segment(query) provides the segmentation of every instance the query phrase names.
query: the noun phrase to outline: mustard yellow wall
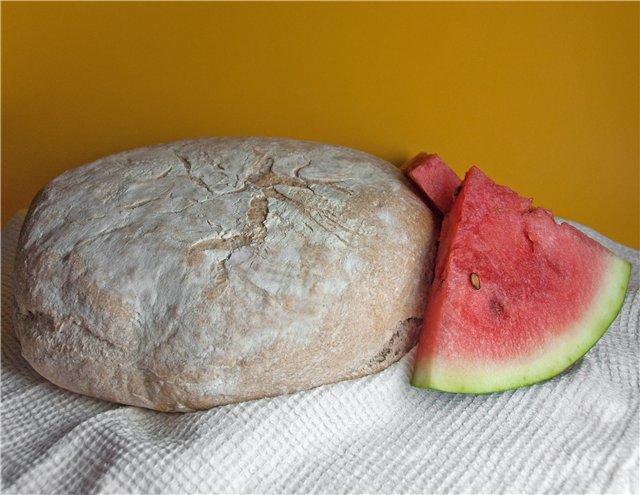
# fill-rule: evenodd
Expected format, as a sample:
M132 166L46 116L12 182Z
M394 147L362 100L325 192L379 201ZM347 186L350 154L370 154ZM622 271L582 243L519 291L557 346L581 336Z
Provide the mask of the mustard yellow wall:
M639 3L582 3L2 3L2 222L18 208L27 206L37 190L62 171L116 151L167 140L210 135L270 135L316 140L352 146L381 156L397 164L419 150L437 152L460 174L476 163L498 182L508 185L559 215L588 225L622 243L639 248Z

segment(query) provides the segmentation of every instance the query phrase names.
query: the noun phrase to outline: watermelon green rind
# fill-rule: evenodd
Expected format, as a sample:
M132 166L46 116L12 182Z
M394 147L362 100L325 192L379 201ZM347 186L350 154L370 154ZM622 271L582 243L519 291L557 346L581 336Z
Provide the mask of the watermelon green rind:
M608 260L608 266L604 269L599 289L594 296L589 308L574 325L572 329L564 329L561 333L549 332L550 338L536 350L534 355L520 356L517 361L494 363L486 361L471 363L467 361L448 361L435 356L428 360L421 361L414 371L411 383L413 386L450 392L471 393L489 393L513 389L543 381L558 375L587 353L604 334L616 318L623 304L631 271L631 264L611 254Z

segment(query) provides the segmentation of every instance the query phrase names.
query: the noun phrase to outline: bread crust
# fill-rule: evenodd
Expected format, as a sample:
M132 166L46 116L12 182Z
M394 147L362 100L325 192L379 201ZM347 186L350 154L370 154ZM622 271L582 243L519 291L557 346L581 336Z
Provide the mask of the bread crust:
M245 137L201 139L169 143L120 153L67 172L52 181L34 199L21 232L16 258L16 331L25 358L42 376L66 389L102 399L164 411L186 411L293 392L377 372L397 360L415 344L431 274L435 243L433 215L413 193L398 170L376 157L347 148L293 140Z

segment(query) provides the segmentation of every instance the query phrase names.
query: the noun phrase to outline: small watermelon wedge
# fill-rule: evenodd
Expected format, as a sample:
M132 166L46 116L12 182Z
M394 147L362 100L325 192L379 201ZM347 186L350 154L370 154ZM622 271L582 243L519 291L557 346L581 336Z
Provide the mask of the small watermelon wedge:
M460 180L453 170L436 154L428 154L422 151L408 161L402 168L405 174L419 186L422 191L426 194L427 198L440 215L444 215L451 209L456 195L459 190L461 184Z
M430 290L411 383L415 386L451 392L486 393L511 389L539 382L559 374L585 354L601 337L616 317L623 303L632 266L569 224L557 224L548 210L533 207L530 199L523 198L509 188L497 185L475 166L467 173L451 209L443 220L434 277Z

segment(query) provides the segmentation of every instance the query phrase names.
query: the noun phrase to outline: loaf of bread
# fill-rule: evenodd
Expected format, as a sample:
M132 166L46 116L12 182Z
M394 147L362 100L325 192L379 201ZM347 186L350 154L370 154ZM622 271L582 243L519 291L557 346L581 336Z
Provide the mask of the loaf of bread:
M16 331L25 358L43 377L68 390L111 401L165 411L186 411L293 392L377 372L397 360L416 343L435 251L434 218L396 168L381 159L344 147L273 138L212 138L170 143L116 154L62 174L46 186L33 201L21 233L16 258Z

